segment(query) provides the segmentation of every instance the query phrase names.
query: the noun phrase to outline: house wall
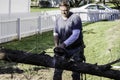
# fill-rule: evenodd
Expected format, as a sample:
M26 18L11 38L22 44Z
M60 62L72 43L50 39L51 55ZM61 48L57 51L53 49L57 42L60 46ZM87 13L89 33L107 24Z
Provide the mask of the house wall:
M9 13L9 0L0 0L0 14L2 14Z
M30 0L0 0L0 14L6 14L19 13L23 13L30 12Z

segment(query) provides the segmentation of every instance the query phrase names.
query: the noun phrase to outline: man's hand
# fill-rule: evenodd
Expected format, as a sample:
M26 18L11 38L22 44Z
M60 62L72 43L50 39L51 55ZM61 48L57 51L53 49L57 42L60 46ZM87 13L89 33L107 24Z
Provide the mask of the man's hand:
M54 53L57 55L61 56L65 56L66 52L67 53L65 49L60 47L55 47L54 49Z
M65 59L69 59L72 55L69 54L65 48L57 47L55 47L54 50L55 55L64 57Z
M63 48L67 47L66 46L65 43L61 43L63 44L58 45L58 47Z

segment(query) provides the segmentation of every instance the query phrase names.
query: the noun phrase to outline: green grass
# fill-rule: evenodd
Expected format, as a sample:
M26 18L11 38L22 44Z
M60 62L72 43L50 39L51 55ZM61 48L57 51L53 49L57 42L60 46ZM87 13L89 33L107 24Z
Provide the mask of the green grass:
M84 39L86 46L85 50L85 54L87 59L87 62L90 63L94 64L97 63L101 65L101 64L105 64L113 61L119 58L120 58L120 31L119 21L108 21L110 22L106 21L106 23L104 20L103 22L99 22L95 23L85 26L84 27L83 31L84 35ZM97 77L95 76L87 75L87 80L109 80L111 79ZM120 64L115 64L118 65Z
M35 7L31 7L31 12L41 12L54 10L58 10L58 8L45 8Z
M50 32L45 32L41 34L34 35L29 37L23 38L19 41L16 40L16 41L9 42L4 44L1 44L1 46L5 46L3 47L15 50L19 50L28 51L29 52L30 51L34 53L39 53L43 51L44 50L49 49L47 48L52 48L53 46L53 40L52 35L53 37L52 32L53 31L48 31Z
M118 51L120 46L119 45L120 38L119 40L120 34L119 36L120 32L119 25L119 21L111 21L107 22L107 21L105 22L100 22L94 23L84 27L83 31L84 35L84 40L86 45L85 52L85 53L88 57L87 60L88 58L88 62L92 63L96 63L96 62L100 64L106 64L104 63L109 62L115 59L111 59L112 58L111 55L115 57L116 60L117 56L116 58L115 54L119 55L116 53L119 53L120 55L120 53L115 51L115 46L117 46L116 49L118 48ZM113 53L114 55L112 55Z
M89 63L93 64L97 63L101 65L102 64L107 64L105 63L111 62L119 58L120 58L120 26L119 24L120 20L118 21L104 21L93 23L87 23L83 24L83 28L84 40L86 46L85 51L85 55L87 59L87 63ZM29 37L21 39L23 40L18 41L14 41L3 44L0 44L0 46L4 46L6 48L21 50L26 51L32 51L30 50L35 49L31 52L38 53L39 53L43 51L43 50L53 52L54 44L53 39L53 35L52 31L51 31L36 35ZM101 78L96 76L87 75L87 80L111 80L106 78ZM116 65L120 65L120 64L114 64ZM50 78L49 80L51 80ZM52 54L53 56L53 53ZM67 79L67 76L66 77Z

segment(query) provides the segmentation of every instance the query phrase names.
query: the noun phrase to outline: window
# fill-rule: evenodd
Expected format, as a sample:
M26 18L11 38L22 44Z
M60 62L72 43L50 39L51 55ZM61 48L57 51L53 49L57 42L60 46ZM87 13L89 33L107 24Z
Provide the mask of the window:
M102 6L99 5L97 6L98 10L104 10L106 9Z
M90 9L95 10L97 9L96 5L91 5L86 8L86 9Z

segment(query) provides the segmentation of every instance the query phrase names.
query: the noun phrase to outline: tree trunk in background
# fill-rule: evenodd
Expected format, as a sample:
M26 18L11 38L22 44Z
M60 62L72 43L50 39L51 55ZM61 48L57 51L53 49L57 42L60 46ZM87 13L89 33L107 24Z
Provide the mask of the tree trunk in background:
M69 0L71 7L79 7L80 3L83 1L84 2L86 0ZM83 4L84 4L84 3L83 2Z
M110 0L110 3L114 4L116 8L120 10L120 0Z
M103 0L103 4L107 3L105 1L105 0Z
M92 1L89 0L87 0L87 4L88 4Z
M116 70L110 69L110 65L100 65L87 63L83 63L77 62L69 61L60 57L59 55L56 60L55 58L48 55L43 52L39 54L31 53L27 53L22 51L14 50L5 49L1 49L0 52L0 59L3 60L4 60L12 62L22 63L35 65L48 67L53 68L57 68L67 70L74 71L82 73L94 75L99 76L106 77L112 79L119 80L120 78L120 71L118 70Z

